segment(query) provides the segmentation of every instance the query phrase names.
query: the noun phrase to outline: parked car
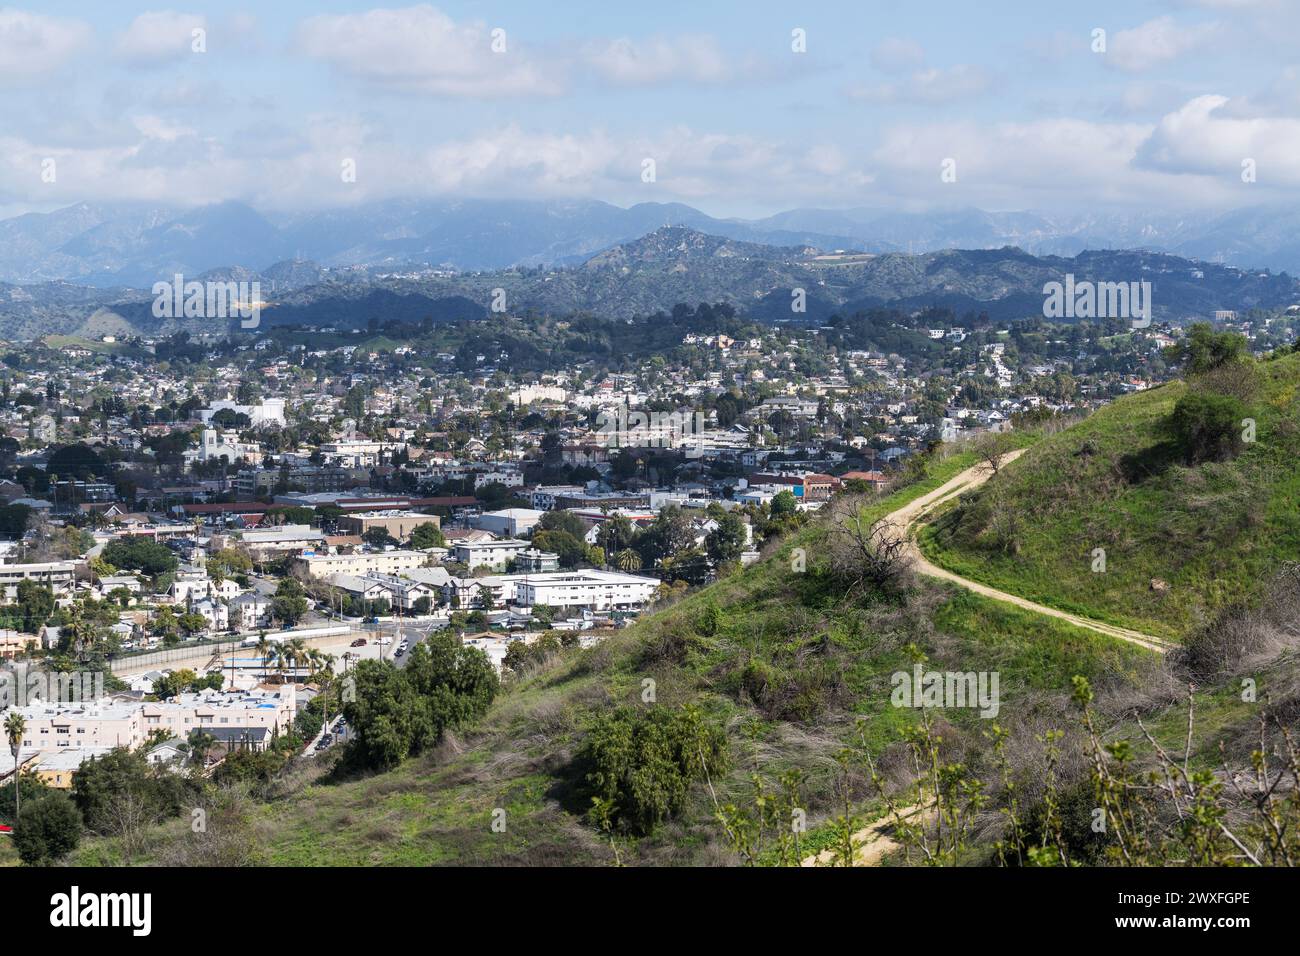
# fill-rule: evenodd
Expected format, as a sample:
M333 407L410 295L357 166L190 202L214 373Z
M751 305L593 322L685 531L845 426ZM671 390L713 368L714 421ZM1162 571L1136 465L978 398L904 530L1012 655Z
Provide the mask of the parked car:
M358 638L353 641L350 646L354 648L366 646L368 642L365 638Z

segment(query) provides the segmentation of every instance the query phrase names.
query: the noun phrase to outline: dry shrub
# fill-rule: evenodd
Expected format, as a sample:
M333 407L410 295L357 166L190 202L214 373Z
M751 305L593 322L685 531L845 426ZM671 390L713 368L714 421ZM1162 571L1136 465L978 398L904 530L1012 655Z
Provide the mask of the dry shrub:
M1261 386L1260 376L1253 362L1228 362L1213 369L1195 376L1188 383L1190 390L1211 392L1232 397L1245 404L1251 403L1258 394Z
M254 821L255 803L243 787L229 787L206 795L200 807L205 815L201 832L194 832L194 825L187 825L188 832L181 838L168 844L159 855L159 862L165 866L198 867L228 867L260 865L263 861L262 842Z
M908 589L911 583L911 561L908 555L907 542L902 531L886 519L869 521L864 517L861 497L844 497L830 504L829 531L825 539L827 572L852 597L857 598L864 592L896 594Z
M1197 629L1180 648L1170 653L1169 662L1177 676L1200 683L1216 682L1256 669L1284 652L1300 649L1300 566L1289 565L1280 571L1268 585L1262 603L1254 609L1229 608L1212 623Z

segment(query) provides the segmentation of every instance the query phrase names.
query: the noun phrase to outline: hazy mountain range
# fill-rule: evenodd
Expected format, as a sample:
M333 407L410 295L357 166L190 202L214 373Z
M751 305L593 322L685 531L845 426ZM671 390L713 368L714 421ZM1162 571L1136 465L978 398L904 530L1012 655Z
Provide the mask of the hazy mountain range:
M187 278L256 280L262 284L262 327L288 324L345 330L393 321L422 324L487 317L494 299L502 298L507 313L517 316L585 312L611 319L630 319L672 309L675 304L728 301L753 320L819 323L835 313L847 315L884 306L910 311L938 306L1007 321L1043 313L1045 285L1073 274L1078 282L1150 283L1154 319L1182 322L1209 317L1218 309L1280 308L1300 303L1300 281L1286 274L1194 261L1164 253L1135 250L1093 250L1070 257L1034 255L1018 248L946 250L924 253L828 253L810 245L769 245L713 235L674 225L604 249L573 266L472 271L439 270L385 271L352 267L330 269L308 260L286 260L257 273L239 266L188 274ZM97 288L62 280L26 285L0 283L0 336L25 339L56 332L90 335L226 330L227 323L204 319L158 319L152 315L153 297L147 289Z
M346 209L294 214L262 213L236 201L192 209L137 204L79 204L49 213L23 215L0 222L0 281L24 284L62 279L101 287L146 287L179 271L189 276L215 269L239 267L260 272L287 260L310 260L326 267L364 266L376 271L442 267L464 270L494 270L516 265L577 265L603 250L672 224L716 236L766 245L919 253L945 249L982 249L1016 246L1032 254L1072 256L1084 250L1140 248L1222 263L1300 273L1300 207L1248 209L1220 215L1053 215L1031 212L987 212L975 209L913 214L874 209L827 210L797 209L756 220L718 219L684 204L642 203L626 209L598 201L467 200L463 201L391 200Z

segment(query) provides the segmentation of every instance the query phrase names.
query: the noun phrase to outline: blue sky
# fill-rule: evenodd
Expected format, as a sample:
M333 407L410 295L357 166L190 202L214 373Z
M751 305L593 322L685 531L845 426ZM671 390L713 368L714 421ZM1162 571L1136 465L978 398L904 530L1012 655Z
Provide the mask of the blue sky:
M1138 0L1081 4L1002 2L853 3L693 2L442 3L398 6L281 2L256 5L216 2L172 8L83 1L0 8L0 215L55 208L82 200L196 204L236 198L267 209L318 208L397 196L595 198L618 203L682 200L717 215L754 216L795 207L953 208L1161 211L1295 201L1300 176L1300 54L1293 50L1300 8L1294 0ZM795 29L806 31L806 53L791 50ZM645 159L655 160L655 181L641 179ZM491 49L496 29L504 30L504 52ZM939 175L949 159L956 178Z

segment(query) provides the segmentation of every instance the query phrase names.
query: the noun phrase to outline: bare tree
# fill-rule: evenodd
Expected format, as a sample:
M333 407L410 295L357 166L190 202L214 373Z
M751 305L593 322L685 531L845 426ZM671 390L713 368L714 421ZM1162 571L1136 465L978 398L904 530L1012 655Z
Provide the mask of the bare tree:
M863 512L860 499L847 499L842 503L833 506L831 531L828 537L828 567L832 575L844 584L850 592L870 588L885 591L902 590L910 576L911 561L904 532L885 518L869 521Z
M159 816L149 800L133 788L126 788L112 796L106 808L108 820L107 833L118 837L125 865L130 865L132 861L143 849L148 828L158 822Z
M987 465L994 476L998 475L1005 455L1013 449L1014 443L1010 435L1002 432L985 432L977 437L973 447L983 463Z

